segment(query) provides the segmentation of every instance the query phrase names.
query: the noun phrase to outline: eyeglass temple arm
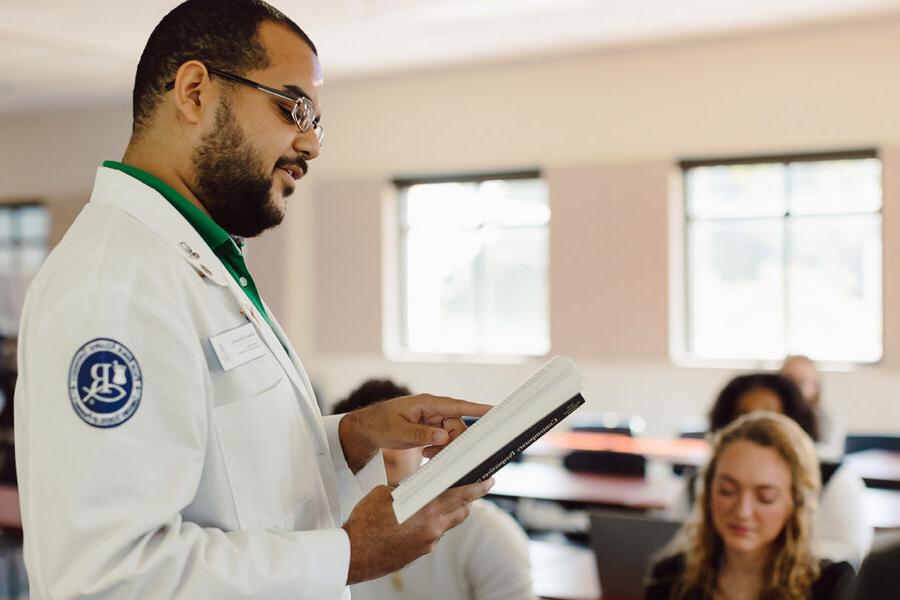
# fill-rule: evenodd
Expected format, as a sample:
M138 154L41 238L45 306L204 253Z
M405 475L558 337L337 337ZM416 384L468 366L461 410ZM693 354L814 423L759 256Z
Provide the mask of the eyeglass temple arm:
M207 67L208 72L228 80L245 85L276 96L292 103L297 102L298 98L292 96L284 93L276 89L230 73L219 70L213 67Z
M293 97L278 90L221 70L207 66L208 72L225 79L254 88L278 97L292 103L297 103L300 98ZM175 82L173 81L165 85L165 91L170 91L174 88Z

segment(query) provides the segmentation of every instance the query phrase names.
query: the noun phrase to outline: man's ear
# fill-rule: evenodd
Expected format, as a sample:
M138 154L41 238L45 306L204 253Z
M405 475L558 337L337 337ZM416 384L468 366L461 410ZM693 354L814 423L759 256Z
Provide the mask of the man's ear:
M196 59L184 63L177 69L173 90L175 107L178 115L189 123L198 124L203 120L203 116L214 104L215 93L211 86L209 74L204 64Z

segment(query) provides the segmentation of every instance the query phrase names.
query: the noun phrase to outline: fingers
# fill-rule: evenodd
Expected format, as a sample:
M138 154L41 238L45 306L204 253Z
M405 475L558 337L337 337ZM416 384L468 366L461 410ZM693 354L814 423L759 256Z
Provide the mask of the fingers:
M402 448L432 446L443 446L466 430L460 416L481 416L491 409L490 405L479 404L451 398L423 394L414 396L399 398L383 402L374 407L369 407L373 412L365 435L370 445L379 448ZM372 426L370 422L377 422L378 426ZM437 452L429 452L429 458Z
M404 399L413 401L417 408L421 409L426 418L432 417L438 415L444 418L459 418L465 416L480 417L487 413L494 406L485 404L471 402L448 397L422 394Z
M462 523L470 515L470 505L466 504L458 509L446 515L446 521L447 525L445 531L447 531L456 527Z
M392 447L415 447L428 446L434 444L442 446L448 442L450 434L442 428L403 422L398 424Z
M422 511L422 516L430 521L433 526L438 528L440 534L461 524L469 516L471 503L487 494L493 485L493 478L485 481L449 489L431 502L433 511L429 517L426 511Z
M484 415L494 407L491 405L483 404L450 398L437 398L440 400L445 400L447 403L440 403L440 409L446 416L459 418L463 416L480 417Z
M424 458L430 459L437 455L445 446L429 446L422 449L424 450L422 452Z
M455 418L447 418L443 419L442 424L443 429L449 433L449 441L452 441L466 430L466 426L460 418L453 417Z
M494 482L493 478L484 481L448 489L436 498L434 502L438 503L439 510L445 514L450 513L486 495L493 486Z
M440 420L443 430L447 431L449 435L448 444L461 435L467 428L464 422L458 418L441 418ZM423 456L430 459L439 453L447 444L442 445L435 442L434 445L429 445L423 448Z

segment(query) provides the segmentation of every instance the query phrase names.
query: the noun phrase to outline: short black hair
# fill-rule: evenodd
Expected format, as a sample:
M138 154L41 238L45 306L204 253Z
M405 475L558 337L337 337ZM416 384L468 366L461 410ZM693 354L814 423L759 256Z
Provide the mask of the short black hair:
M179 67L188 60L200 60L218 68L240 75L252 70L267 68L270 59L258 38L258 28L264 22L273 22L287 27L295 33L318 55L314 44L297 24L281 12L262 0L187 0L170 11L155 27L146 44L137 67L133 92L133 134L137 133L149 123L167 84L173 80Z
M721 390L709 414L710 431L715 432L727 426L738 417L737 411L740 398L747 392L757 389L765 389L771 391L780 399L785 415L795 421L814 441L818 441L819 437L817 421L814 413L797 386L792 381L781 375L775 373L761 372L735 377Z
M411 395L410 391L407 387L399 385L388 379L369 379L357 388L345 399L338 402L333 408L333 414L340 414L368 406L384 400Z

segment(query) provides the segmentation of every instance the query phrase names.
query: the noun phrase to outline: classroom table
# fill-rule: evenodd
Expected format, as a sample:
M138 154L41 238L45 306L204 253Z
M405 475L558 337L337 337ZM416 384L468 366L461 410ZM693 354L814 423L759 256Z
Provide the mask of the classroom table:
M878 530L900 530L900 490L867 488L865 492L864 505L865 515L870 525Z
M623 507L642 510L661 509L671 506L683 491L683 483L675 477L657 478L647 478L589 474L571 472L558 465L525 461L507 465L494 476L495 484L489 493L494 496L548 500L573 504Z
M700 467L705 463L709 455L709 446L706 440L689 438L646 438L615 434L593 432L555 431L547 434L526 450L526 455L534 457L560 457L572 451L610 451L641 455L647 458L680 465ZM843 462L863 479L869 487L900 489L900 452L880 449L872 449L845 455Z
M621 434L600 433L596 432L552 431L538 440L526 450L526 454L533 456L559 457L574 450L599 451L611 451L641 455L649 458L680 465L701 466L706 462L709 454L709 446L705 440L689 438L652 438L634 437Z
M858 474L865 481L867 485L873 487L900 490L900 452L880 449L871 449L845 455L843 462L846 466Z
M681 497L685 484L677 477L655 478L623 477L570 472L559 465L533 462L510 463L495 475L495 486L490 490L490 495L518 499L523 498L554 501L569 505L614 507L640 510L663 509L672 508ZM900 530L900 490L871 488L866 488L864 509L867 520L871 526L879 530Z

